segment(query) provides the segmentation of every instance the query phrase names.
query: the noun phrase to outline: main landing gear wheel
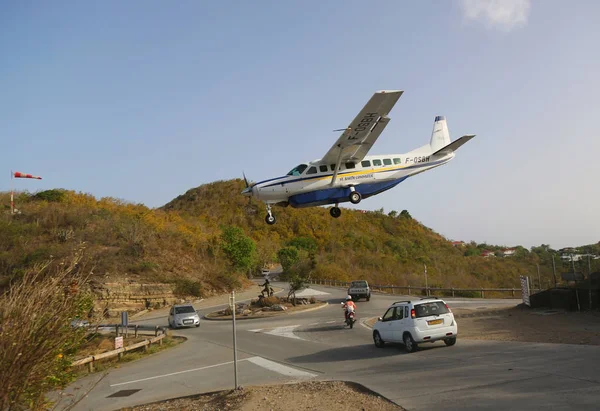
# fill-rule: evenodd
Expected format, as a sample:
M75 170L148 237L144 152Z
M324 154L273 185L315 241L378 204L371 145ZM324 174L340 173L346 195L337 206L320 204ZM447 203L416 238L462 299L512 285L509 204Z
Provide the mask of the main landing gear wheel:
M356 191L353 191L349 196L350 203L357 204L361 201L362 198L360 193Z
M330 215L335 218L339 218L341 214L341 210L337 207L332 207L330 210Z
M268 203L266 207L267 209L267 214L265 218L265 222L269 225L271 225L275 224L276 220L276 219L273 215L271 209L271 205L269 204Z

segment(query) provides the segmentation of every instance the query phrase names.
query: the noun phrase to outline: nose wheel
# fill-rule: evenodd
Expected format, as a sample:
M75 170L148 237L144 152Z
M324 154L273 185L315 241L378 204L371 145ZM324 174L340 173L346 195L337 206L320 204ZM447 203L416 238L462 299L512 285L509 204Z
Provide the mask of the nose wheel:
M270 204L267 204L267 214L265 218L265 222L269 225L271 225L275 224L276 220L276 219L272 213Z
M341 210L336 206L331 208L329 211L330 211L330 215L335 218L339 218L341 215Z

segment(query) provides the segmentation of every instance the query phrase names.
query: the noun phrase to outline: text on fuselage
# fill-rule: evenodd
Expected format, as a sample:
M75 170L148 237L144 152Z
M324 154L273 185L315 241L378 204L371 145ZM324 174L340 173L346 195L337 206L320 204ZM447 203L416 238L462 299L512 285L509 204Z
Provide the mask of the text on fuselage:
M405 162L405 164L412 163L416 164L421 163L429 162L430 160L430 156L418 156L414 157L406 157Z

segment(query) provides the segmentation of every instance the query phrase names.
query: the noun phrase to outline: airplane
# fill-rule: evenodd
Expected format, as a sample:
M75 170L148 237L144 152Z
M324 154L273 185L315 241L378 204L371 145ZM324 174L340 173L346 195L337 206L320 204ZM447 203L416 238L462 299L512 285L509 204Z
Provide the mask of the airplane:
M302 208L334 204L330 209L330 215L335 218L341 217L340 203L349 202L356 205L362 200L389 190L408 178L415 175L445 164L454 159L456 150L475 136L470 134L451 141L445 117L436 115L430 142L405 154L367 155L369 151L390 121L388 115L402 94L404 90L377 90L346 129L333 131L344 131L323 158L299 164L285 175L250 184L244 175L246 187L240 194L265 202L267 208L266 223L270 225L275 224L276 219L272 212L272 205L287 207Z

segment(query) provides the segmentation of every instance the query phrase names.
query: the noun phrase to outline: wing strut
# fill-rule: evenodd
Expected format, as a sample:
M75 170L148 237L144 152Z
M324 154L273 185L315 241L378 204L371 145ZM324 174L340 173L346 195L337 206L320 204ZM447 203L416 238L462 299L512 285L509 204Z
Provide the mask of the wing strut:
M330 184L330 186L333 186L336 180L338 172L342 159L343 149L340 148L340 149L333 176L332 175L332 180Z

